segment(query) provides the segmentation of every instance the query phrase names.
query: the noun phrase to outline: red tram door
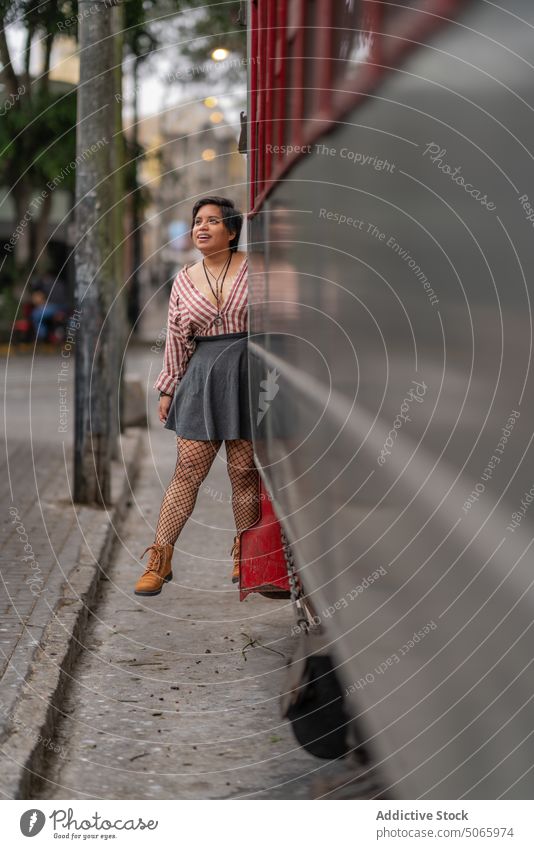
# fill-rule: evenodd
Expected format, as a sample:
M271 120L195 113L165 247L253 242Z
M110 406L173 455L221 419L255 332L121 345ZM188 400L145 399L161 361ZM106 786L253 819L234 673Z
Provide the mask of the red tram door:
M243 531L240 538L240 577L239 582L240 598L242 602L251 592L258 592L270 598L289 598L289 583L286 563L281 538L281 527L276 517L270 497L260 478L260 494L261 515L256 524Z

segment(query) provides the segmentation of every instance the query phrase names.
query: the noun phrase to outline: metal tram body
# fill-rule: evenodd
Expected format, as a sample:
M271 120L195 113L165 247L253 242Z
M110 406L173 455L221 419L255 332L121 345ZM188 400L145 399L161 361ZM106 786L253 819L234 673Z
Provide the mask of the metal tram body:
M301 581L325 632L351 719L378 766L388 795L401 798L531 798L534 790L534 611L531 488L534 482L531 461L533 376L529 367L532 336L530 298L534 243L529 201L534 207L533 122L534 11L530 0L511 0L506 4L451 0L251 0L249 7L250 349L256 458L293 551Z

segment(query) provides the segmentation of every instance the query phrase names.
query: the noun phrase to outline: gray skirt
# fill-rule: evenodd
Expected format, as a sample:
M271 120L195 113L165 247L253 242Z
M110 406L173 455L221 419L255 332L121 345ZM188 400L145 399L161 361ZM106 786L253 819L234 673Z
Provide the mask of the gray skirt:
M247 332L222 334L216 336L197 336L195 350L189 361L184 375L175 393L164 428L175 431L177 435L188 439L211 440L252 439L248 377Z

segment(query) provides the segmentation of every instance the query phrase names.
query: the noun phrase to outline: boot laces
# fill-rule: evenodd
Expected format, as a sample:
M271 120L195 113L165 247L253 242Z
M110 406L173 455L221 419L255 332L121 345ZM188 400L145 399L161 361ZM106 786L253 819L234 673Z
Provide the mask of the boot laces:
M239 534L235 536L233 546L231 550L231 555L235 560L238 556L239 558L240 542L240 536Z
M145 549L141 557L142 559L149 550L151 553L149 560L146 567L146 571L152 571L159 572L163 568L164 562L164 555L165 553L164 546L159 544L153 544Z

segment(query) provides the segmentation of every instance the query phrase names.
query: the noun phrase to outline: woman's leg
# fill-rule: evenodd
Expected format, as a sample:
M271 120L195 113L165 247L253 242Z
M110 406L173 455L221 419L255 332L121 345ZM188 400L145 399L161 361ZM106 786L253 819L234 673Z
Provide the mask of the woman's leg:
M174 545L184 525L194 509L199 488L209 471L213 461L221 445L221 441L207 441L189 440L178 436L177 441L178 457L173 477L165 493L161 507L156 533L155 543Z
M254 464L253 453L253 445L250 440L226 440L226 445L228 472L232 488L232 506L237 532L248 528L258 520L260 513L259 490L259 473Z

